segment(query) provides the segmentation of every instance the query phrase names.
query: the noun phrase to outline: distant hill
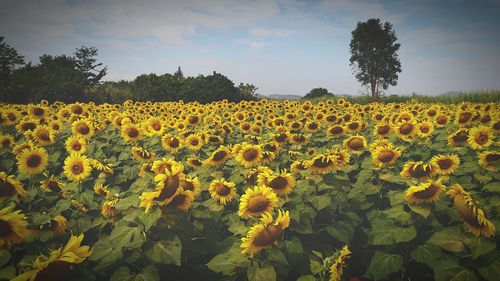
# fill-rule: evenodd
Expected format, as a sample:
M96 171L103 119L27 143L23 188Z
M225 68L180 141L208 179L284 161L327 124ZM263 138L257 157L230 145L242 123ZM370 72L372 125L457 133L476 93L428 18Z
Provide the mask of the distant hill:
M285 95L273 94L268 96L260 95L261 98L279 99L298 99L302 98L302 96L296 95Z
M454 97L459 95L463 93L462 92L456 91L450 91L443 93L437 96L444 97Z

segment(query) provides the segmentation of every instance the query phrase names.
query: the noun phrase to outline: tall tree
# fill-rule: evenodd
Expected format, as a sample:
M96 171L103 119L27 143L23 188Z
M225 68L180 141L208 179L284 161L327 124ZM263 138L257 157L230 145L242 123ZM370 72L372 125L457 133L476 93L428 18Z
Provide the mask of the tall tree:
M3 88L16 67L16 66L20 65L24 65L24 57L18 54L16 49L12 47L5 42L4 41L4 37L0 36L0 84Z
M98 49L91 47L82 46L82 47L76 49L75 54L74 52L76 66L79 71L82 72L85 77L85 81L84 82L85 86L92 86L98 84L103 77L107 74L107 66L99 70L98 68L104 64L102 63L97 63Z
M350 49L351 55L349 64L355 68L355 77L365 86L369 85L371 89L372 98L377 100L381 86L385 90L390 86L397 85L398 74L402 71L400 62L397 53L400 47L400 43L396 43L397 38L392 26L389 22L381 23L379 19L370 19L365 22L358 22L356 28L352 33L352 38L350 44Z
M304 99L310 99L322 97L326 96L327 97L331 97L335 96L326 89L324 88L319 87L321 88L314 88L308 93L304 96Z

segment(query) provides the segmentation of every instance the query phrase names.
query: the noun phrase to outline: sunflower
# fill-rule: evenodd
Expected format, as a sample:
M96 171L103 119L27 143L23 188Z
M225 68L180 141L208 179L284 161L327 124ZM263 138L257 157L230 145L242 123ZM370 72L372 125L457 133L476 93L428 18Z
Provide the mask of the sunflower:
M295 180L294 176L290 173L286 173L286 171L282 171L281 173L275 173L271 172L259 173L258 178L258 184L267 186L273 189L274 192L279 195L285 195L291 192L295 185Z
M376 166L380 168L387 167L391 167L395 165L397 159L400 157L401 153L399 149L391 144L387 145L389 146L380 146L372 151L372 163Z
M101 211L101 215L106 218L108 218L113 217L117 215L119 211L114 207L118 201L118 199L113 199L115 200L110 200L106 201L102 204Z
M270 188L266 186L256 186L252 189L253 188L248 188L245 193L245 194L241 196L240 201L238 213L240 217L258 216L264 213L271 212L278 204L278 198L275 192Z
M434 132L434 126L432 122L426 121L422 121L417 125L417 129L416 134L421 138L429 138Z
M439 200L440 193L445 190L445 186L441 184L441 180L433 181L435 180L430 180L419 185L411 186L407 189L405 193L406 199L409 203L428 203L435 202Z
M498 171L498 167L500 166L500 152L496 151L484 151L478 154L479 159L478 162L481 167L487 170L494 172Z
M220 179L215 179L210 183L209 187L209 191L211 196L214 200L218 200L220 203L225 204L232 200L236 195L236 192L235 183L226 181L226 180L222 178Z
M8 247L14 244L21 242L31 234L30 230L27 228L28 224L25 215L19 210L12 212L11 211L13 207L6 207L0 211L0 248L3 248L5 244Z
M235 156L235 160L237 161L246 167L250 167L259 163L263 157L262 147L260 145L256 145L245 143L243 143L239 149L234 149L233 147L233 155Z
M386 139L380 138L381 139L377 139L372 143L371 143L369 147L369 151L372 153L377 149L380 147L383 147L394 146L393 143Z
M163 147L171 153L175 153L181 149L182 148L182 144L181 140L177 137L173 136L169 134L166 134L162 136L161 143Z
M204 163L195 157L188 157L187 160L187 165L193 168L194 169L201 167L203 164Z
M160 192L161 191L147 191L145 192L141 192L143 193L139 196L140 202L139 206L145 208L145 213L149 213L150 210L152 206L156 204L156 200L155 199L159 196Z
M130 142L137 141L142 139L144 134L143 129L139 126L132 123L127 123L123 125L122 124L121 133L122 136L125 141Z
M494 224L486 218L483 210L477 207L470 193L465 191L459 184L455 184L448 190L447 195L451 197L454 201L455 208L464 222L467 224L469 232L470 232L476 236L480 236L489 237L495 236L496 230Z
M174 195L168 204L175 207L180 210L185 211L187 211L190 207L195 198L194 194L192 191L184 190L181 186L178 190Z
M34 262L32 270L23 273L11 280L15 281L53 280L65 280L69 272L73 269L74 265L83 262L86 258L90 256L92 252L89 246L80 246L84 236L82 233L81 235L77 236L72 235L66 245L62 248L60 248L51 252L49 257L39 256Z
M58 193L62 192L65 186L63 183L52 176L51 177L44 180L40 181L40 188L46 192L51 192Z
M308 170L306 164L302 161L296 160L291 164L290 169L290 171L293 173L300 173L300 171Z
M437 155L432 158L430 162L435 168L436 174L442 175L446 175L451 174L457 169L460 164L460 160L458 156L454 154L449 154L451 155Z
M79 136L69 136L65 143L66 150L71 154L72 153L78 153L83 154L86 152L87 148L86 140L83 138Z
M89 159L85 155L81 155L76 153L73 153L66 158L64 162L64 173L70 180L75 181L81 181L89 177L92 170L91 164Z
M412 161L411 161L404 164L402 172L400 173L404 178L409 179L415 178L420 180L424 180L435 175L435 169L432 164L425 164L421 161L416 162Z
M56 235L60 235L64 234L68 227L68 222L66 218L60 215L56 215L53 219L50 220L46 223L40 226L40 229L46 229L51 231Z
M50 109L47 108L42 106L32 105L29 107L28 113L31 118L38 120L43 120L47 118L50 112Z
M157 117L152 117L147 120L146 120L144 124L147 131L150 135L161 135L167 129L165 125L163 125L163 120Z
M148 162L153 160L156 156L157 155L153 152L148 151L141 147L135 146L131 148L131 152L134 158L135 159L142 162Z
M37 127L38 123L38 122L25 117L25 118L22 119L16 126L17 131L21 133L24 133L28 131L32 131Z
M364 136L356 135L355 136L351 136L347 139L343 141L343 144L346 150L351 151L359 151L363 150L367 148L367 142L365 137Z
M339 137L345 134L345 130L344 126L340 125L334 125L336 126L329 127L327 130L327 132L328 136L333 137Z
M330 277L329 281L340 281L342 277L343 273L343 270L346 266L346 262L350 257L351 252L348 247L347 245L344 245L342 249L338 252L336 253L336 257L333 263L330 267L329 271L331 276Z
M283 133L273 134L275 133L271 134L271 136L272 140L273 140L279 144L282 144L288 141L289 137L287 132L281 132Z
M32 174L37 174L42 172L47 167L48 163L48 155L44 148L30 148L22 151L18 159L18 168L21 173Z
M401 139L405 140L409 140L411 137L417 133L417 126L414 120L405 120L407 121L402 121L396 124L394 128L395 131L397 136Z
M468 129L459 129L459 130L449 136L448 135L447 141L449 146L455 147L459 147L465 145L467 142L469 136L468 133Z
M299 134L292 134L290 138L290 140L293 144L298 145L306 145L309 141L309 137L306 135L298 133Z
M316 156L310 160L304 162L305 166L314 173L319 174L324 174L329 172L335 168L336 168L336 161L337 163L336 157L331 155L325 154L321 154Z
M485 126L480 126L470 129L468 139L467 141L470 147L475 150L480 149L487 147L489 147L492 143L493 145L493 139L494 137L492 131L489 127Z
M259 166L253 169L247 174L245 178L247 183L248 183L252 185L256 185L257 183L259 174L264 173L272 173L272 170L267 167L268 166L263 166L259 165Z
M384 123L380 123L376 125L373 132L374 136L378 138L385 138L389 136L392 132L392 128L391 128L390 124Z
M106 174L113 174L112 164L105 164L95 159L89 158L90 164L92 168L98 170L96 171L101 171L105 173Z
M195 151L201 149L204 144L203 138L202 138L201 134L195 133L196 134L191 134L185 138L185 145L191 150Z
M194 196L196 196L201 193L201 185L200 181L198 177L194 177L190 176L188 177L187 177L182 180L180 185L184 190L193 192Z
M204 163L205 163L212 166L218 166L223 164L227 160L231 157L231 150L228 148L224 146L220 146L218 149L213 152L212 153L209 158L204 161Z
M19 196L24 197L29 193L23 188L22 183L15 179L16 178L12 175L8 175L4 172L0 172L0 202L8 198L13 198L16 203L19 199Z
M33 137L35 141L36 144L40 146L45 146L50 145L55 143L55 134L50 127L46 126L38 126L33 132Z
M273 223L273 218L271 214L267 213L263 214L259 222L253 225L246 235L246 236L241 239L242 242L240 246L242 249L241 253L253 255L265 249L271 248L281 236L284 229L288 228L290 221L289 211L285 211L279 210L278 215L275 221Z
M21 143L13 147L15 148L12 149L12 153L16 155L16 158L18 158L25 149L29 149L33 147L32 146L30 143L23 142L25 143Z
M11 147L14 143L15 142L13 137L11 135L7 134L5 135L0 135L0 149L6 149Z
M94 134L95 132L94 128L89 120L84 119L80 119L72 123L72 134L76 136L80 136L83 138L87 139L91 138Z

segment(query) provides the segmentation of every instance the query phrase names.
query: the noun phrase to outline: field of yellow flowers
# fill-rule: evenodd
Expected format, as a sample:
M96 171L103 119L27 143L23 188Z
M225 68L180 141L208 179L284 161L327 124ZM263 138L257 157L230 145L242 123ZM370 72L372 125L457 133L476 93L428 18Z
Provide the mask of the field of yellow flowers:
M316 102L262 100L236 103L224 101L207 104L174 102L160 103L128 101L122 104L42 103L26 105L0 104L0 279L25 280L241 280L420 280L497 280L500 273L499 237L496 231L500 226L500 189L499 158L500 105L496 103L429 104L416 102L360 105L338 99Z

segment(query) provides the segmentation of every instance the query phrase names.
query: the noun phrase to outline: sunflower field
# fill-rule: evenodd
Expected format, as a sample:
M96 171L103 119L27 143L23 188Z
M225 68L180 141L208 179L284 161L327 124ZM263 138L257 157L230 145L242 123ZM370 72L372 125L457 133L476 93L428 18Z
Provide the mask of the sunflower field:
M496 231L500 226L500 154L497 134L500 130L500 105L496 102L448 104L418 102L353 104L341 98L315 102L262 100L256 101L199 103L165 102L160 103L127 101L122 104L42 103L28 105L0 104L0 280L31 280L241 280L257 281L288 280L310 281L317 280L497 280L500 273L500 238Z

